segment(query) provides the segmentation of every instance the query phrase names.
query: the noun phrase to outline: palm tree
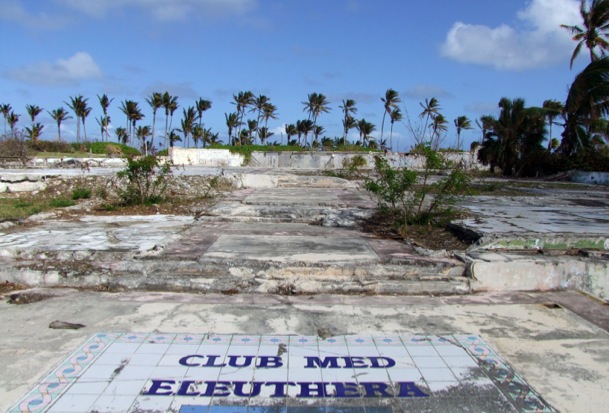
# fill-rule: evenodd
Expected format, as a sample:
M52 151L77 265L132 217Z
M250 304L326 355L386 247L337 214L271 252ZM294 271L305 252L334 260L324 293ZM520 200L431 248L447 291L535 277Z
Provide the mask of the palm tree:
M592 0L588 10L586 0L581 0L580 7L580 13L583 23L583 28L579 26L560 25L573 35L573 40L579 42L574 50L570 63L571 69L575 60L579 54L583 46L587 47L589 51L591 61L595 61L599 59L599 55L594 50L600 48L601 56L605 56L605 51L609 50L609 43L605 38L609 36L608 30L609 28L609 0Z
M84 103L84 107L82 109L81 119L83 127L84 137L84 141L87 142L87 135L85 122L87 117L88 117L92 110L92 108L88 107L86 103L88 99L85 99Z
M319 136L323 134L325 132L325 128L323 126L317 125L312 130L314 137L314 142L315 144L319 144Z
M163 99L163 95L159 92L153 92L146 100L153 112L152 128L151 133L151 147L154 147L154 143L156 126L156 111L162 107L164 103Z
M266 126L259 128L259 136L261 144L264 145L267 139L274 135L274 133L269 130Z
M390 150L393 151L393 137L392 139L393 133L393 127L395 122L400 122L403 118L403 116L399 108L396 108L391 111L390 116L391 123L390 136Z
M355 128L356 121L352 115L355 115L357 112L357 108L355 107L356 101L352 99L348 99L346 100L342 100L342 105L338 106L343 110L343 117L342 121L343 127L343 141L346 141L349 130Z
M163 106L165 110L165 132L164 134L165 140L169 139L168 133L171 127L174 112L178 109L179 105L178 104L178 96L172 96L166 91L165 91L162 98L163 102ZM165 146L168 144L165 142Z
M100 131L103 142L105 136L106 136L110 123L110 118L111 117L102 115L98 118L96 118L96 121L100 127Z
M15 113L11 111L9 114L8 119L7 117L8 124L11 130L11 135L14 140L16 137L16 132L15 130L17 122L19 121L20 115L16 114Z
M423 134L425 135L429 124L429 120L433 118L438 115L441 108L438 101L434 96L430 99L425 99L425 105L419 103L423 110L418 117L425 118L425 125L423 129Z
M26 105L26 111L27 111L32 123L32 130L34 125L36 117L43 111L43 109L35 105L28 105L30 104Z
M268 123L269 119L272 119L277 120L278 118L277 107L271 103L267 103L263 108L262 117L263 120L264 118L264 127L268 127Z
M195 102L195 106L198 114L199 123L199 127L203 127L202 117L204 112L212 108L212 103L211 101L200 98Z
M236 106L238 118L237 127L237 132L236 134L239 139L239 142L241 142L241 127L243 124L243 119L245 112L249 106L254 105L254 94L250 91L240 91L237 95L233 95L234 102L233 102Z
M376 129L375 125L369 122L368 122L363 118L357 122L357 126L356 127L359 132L360 139L360 143L365 147L366 143L369 139L372 132Z
M32 141L37 141L41 134L44 127L40 122L35 122L37 123L32 124L31 128L25 127L26 130L28 138Z
M7 134L7 123L8 117L12 110L12 108L10 104L4 104L0 105L0 114L1 112L4 118L4 136L8 135Z
M604 57L590 63L575 79L570 88L564 109L565 123L562 141L558 150L562 153L569 156L576 155L591 144L592 139L591 134L605 132L609 129L605 118L609 113L609 57Z
M141 111L137 102L130 100L126 100L121 103L120 110L126 115L127 121L127 129L129 133L129 141L133 143L133 137L136 130L136 122L144 118L144 116Z
M247 126L248 136L254 138L256 137L254 135L258 132L259 126L258 121L255 119L248 119L247 122Z
M549 127L548 150L551 151L553 144L552 127L554 123L555 125L554 119L558 116L562 114L564 109L564 105L560 102L555 100L544 100L542 108L544 109L546 118L548 122Z
M253 108L249 111L257 111L257 113L256 124L259 125L261 121L262 117L263 109L264 111L265 106L269 104L270 100L267 96L263 95L260 95L254 98L253 99L252 104ZM257 129L256 132L258 132Z
M387 114L391 114L392 110L398 108L398 104L401 100L398 95L398 92L392 89L387 89L386 93L384 98L381 98L381 100L384 104L384 110L382 122L381 133L380 139L384 138L383 137L385 118Z
M480 129L482 133L481 139L480 140L480 144L482 144L486 138L488 133L492 128L494 123L496 120L493 116L489 115L482 115L479 120L476 120L476 124Z
M496 156L497 165L501 167L503 175L507 176L520 175L524 168L530 167L532 162L536 162L534 154L543 149L541 145L545 134L545 114L538 108L526 108L524 99L512 99L502 98L499 103L501 110L499 117L494 123L491 134L497 137L497 142L499 146L499 152Z
M80 123L85 124L84 119L90 112L90 108L87 107L87 103L88 99L83 98L82 94L74 97L70 97L70 103L64 101L73 112L76 118L77 126L76 136L77 142L80 142Z
M457 130L457 150L461 150L462 145L461 138L461 134L462 130L469 130L473 129L471 122L467 117L468 116L460 116L455 119L454 120L454 124Z
M449 129L447 128L448 121L442 114L438 114L432 118L432 149L436 150L439 148L441 140L440 137L441 132L445 132Z
M151 135L151 127L147 125L145 126L141 126L137 127L136 134L137 138L140 143L140 147L144 149L144 153L147 157L148 154L147 149L148 151L148 146L147 137Z
M318 117L321 113L327 113L330 111L329 104L325 95L318 93L313 93L308 95L308 99L306 102L302 102L305 106L303 110L309 113L309 119L312 119L313 123L313 126L316 126Z
M118 127L115 129L115 133L117 137L118 142L126 145L129 137L128 133L126 129L122 127Z
M172 129L169 133L168 135L168 139L169 147L173 148L176 142L182 141L181 137L176 133L176 129Z
M50 116L54 119L57 124L58 136L58 141L62 140L61 139L61 125L65 120L73 118L68 114L68 112L62 107L59 108L54 110L50 112L48 112Z
M104 137L106 141L109 141L109 135L108 128L110 124L110 118L108 115L108 109L110 105L114 98L110 99L105 93L101 96L97 95L99 103L102 109L103 115L103 123L106 126L102 126L102 141Z
M308 135L313 129L315 125L314 124L312 120L308 119L304 120L301 120L297 121L296 125L298 132L299 144L300 146L300 139L301 135L304 135L304 143L302 146L306 147L308 144Z
M296 125L292 124L286 124L284 127L285 132L287 137L287 144L290 145L291 137L294 136L298 135L298 131Z
M225 112L225 117L226 125L228 129L228 133L229 145L232 145L233 141L233 133L239 126L240 125L239 116L237 113L233 112L234 113L226 114Z
M181 132L184 134L185 146L189 148L189 138L197 119L197 113L195 107L190 106L190 107L183 109L183 117L181 121Z

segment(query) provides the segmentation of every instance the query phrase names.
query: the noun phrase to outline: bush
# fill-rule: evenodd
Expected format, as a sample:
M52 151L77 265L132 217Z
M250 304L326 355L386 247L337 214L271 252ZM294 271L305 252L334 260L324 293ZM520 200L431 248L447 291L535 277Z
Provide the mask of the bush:
M459 210L455 208L456 202L467 193L471 184L471 178L460 168L453 169L447 177L442 178L433 184L428 181L432 173L438 170L447 168L449 164L440 154L429 147L419 148L419 153L425 157L425 169L420 173L404 168L400 170L392 168L386 159L379 157L375 157L375 167L376 179L366 178L364 184L365 189L376 195L379 209L395 217L398 225L425 224L432 224L442 226L447 224L459 215Z
M57 199L53 199L50 203L50 206L56 208L61 208L68 207L76 205L77 204L73 201L68 199L60 198L55 198Z
M2 141L0 141L0 160L10 159L15 159L20 161L25 166L34 153L27 145L22 139L9 138Z
M92 192L91 188L83 187L77 187L73 189L72 194L72 200L87 199L91 198L92 194Z
M121 143L101 142L87 142L85 143L75 143L71 144L74 149L79 152L89 152L93 154L98 154L114 156L136 156L141 154L138 150Z
M36 152L42 152L65 153L73 153L74 151L73 147L68 143L64 141L54 141L36 140L34 141L30 140L26 142L30 149Z
M125 170L118 172L118 177L122 179L127 179L127 184L126 189L121 192L120 196L123 202L128 205L139 204L150 204L157 203L163 200L164 193L168 184L168 180L172 173L169 163L160 165L158 157L152 155L137 159L129 157L127 166Z

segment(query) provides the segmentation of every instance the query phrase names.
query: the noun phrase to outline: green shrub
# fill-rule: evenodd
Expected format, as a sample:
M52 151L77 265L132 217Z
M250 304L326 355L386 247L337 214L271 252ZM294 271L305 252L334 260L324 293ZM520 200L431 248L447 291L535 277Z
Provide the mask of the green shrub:
M120 196L123 202L128 205L139 204L148 204L157 203L163 200L164 193L167 187L168 181L172 173L169 163L162 164L161 166L158 157L151 155L137 159L129 157L127 166L125 170L118 172L117 176L127 180L127 185L125 190L121 191Z
M419 148L419 153L425 157L425 167L421 173L404 168L400 170L391 167L386 159L381 157L375 157L375 167L376 179L366 178L364 184L365 189L376 195L379 209L395 217L398 225L425 224L432 224L442 226L447 224L459 215L459 210L455 208L457 201L465 196L471 184L471 177L460 168L453 169L448 176L440 179L434 183L430 183L430 177L435 171L448 168L448 163L441 154L428 147Z
M76 205L76 203L72 200L61 198L57 198L52 200L51 199L50 205L51 207L56 208L61 208L68 207Z
M110 155L135 156L140 155L139 150L133 148L121 143L101 142L88 142L84 143L75 143L71 144L75 151L82 152L89 152L93 154Z
M92 194L92 190L91 188L83 187L77 187L72 190L72 200L87 199L91 198Z

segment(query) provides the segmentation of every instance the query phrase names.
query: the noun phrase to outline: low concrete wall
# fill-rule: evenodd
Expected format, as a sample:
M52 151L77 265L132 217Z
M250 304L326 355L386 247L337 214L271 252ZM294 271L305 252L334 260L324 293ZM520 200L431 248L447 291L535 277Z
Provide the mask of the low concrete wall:
M366 166L361 169L373 169L375 156L384 156L393 167L407 167L411 169L422 169L424 165L424 157L417 155L394 153L364 152L358 153L336 152L253 152L247 166L253 167L331 170L344 168L342 163L356 156L362 156L366 161ZM244 156L237 154L231 154L229 150L219 149L194 149L170 148L169 154L174 164L179 165L225 166L236 167L241 166L244 161ZM457 153L445 153L446 158L453 162L462 164L468 169L481 169L485 167L478 163L474 154L469 152L459 152Z
M219 167L235 167L242 166L245 158L239 154L232 154L229 150L223 149L193 149L177 148L169 148L169 156L174 165L197 165Z
M593 172L575 171L569 175L569 180L573 182L588 184L605 185L609 185L609 172Z
M472 277L471 286L473 292L514 291L543 291L573 289L578 289L604 300L609 299L609 261L589 259L582 260L565 257L549 259L541 258L524 258L488 252L472 260L469 266L469 272Z

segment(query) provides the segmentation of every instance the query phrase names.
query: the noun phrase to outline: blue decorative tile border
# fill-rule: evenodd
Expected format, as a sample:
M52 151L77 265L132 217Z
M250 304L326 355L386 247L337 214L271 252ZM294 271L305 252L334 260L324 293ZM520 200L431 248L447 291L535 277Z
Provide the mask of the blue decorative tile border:
M282 336L118 333L98 333L89 339L10 409L7 413L59 413L96 411L119 412L157 412L168 411L184 413L243 412L369 412L390 413L397 405L406 410L449 411L455 401L470 400L495 412L555 412L493 349L477 336L454 335L438 336L340 336L324 339L314 336Z

